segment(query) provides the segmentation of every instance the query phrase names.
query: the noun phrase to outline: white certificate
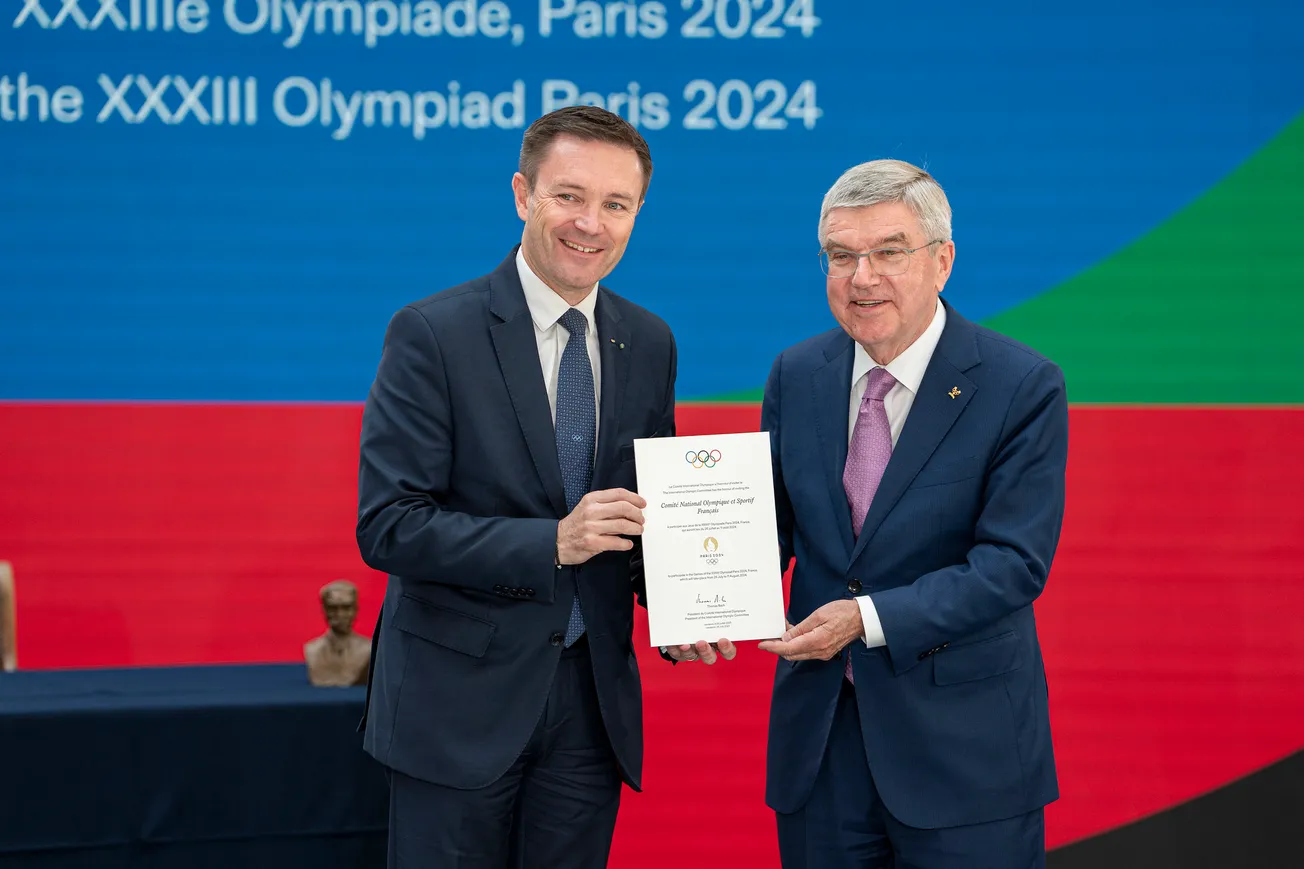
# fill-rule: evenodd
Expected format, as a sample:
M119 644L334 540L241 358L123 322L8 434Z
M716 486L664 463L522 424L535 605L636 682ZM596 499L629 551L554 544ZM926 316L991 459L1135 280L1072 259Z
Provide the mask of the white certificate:
M769 436L768 432L633 440L639 493L646 501L642 539L651 645L664 646L724 639L735 641L778 638L786 630Z

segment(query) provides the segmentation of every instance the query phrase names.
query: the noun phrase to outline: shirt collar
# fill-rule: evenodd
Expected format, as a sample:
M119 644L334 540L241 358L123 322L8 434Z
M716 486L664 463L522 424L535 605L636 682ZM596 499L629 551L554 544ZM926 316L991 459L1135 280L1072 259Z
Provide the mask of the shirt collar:
M938 298L934 315L928 327L908 348L886 366L879 366L862 346L856 343L851 383L855 384L871 370L876 367L885 367L895 380L913 394L917 394L926 370L944 329L946 319L945 308Z
M545 331L554 326L570 307L566 301L539 278L529 266L524 257L523 250L518 250L516 257L516 265L528 308L536 329ZM595 308L598 294L595 286L576 307L586 318L590 332L596 334Z

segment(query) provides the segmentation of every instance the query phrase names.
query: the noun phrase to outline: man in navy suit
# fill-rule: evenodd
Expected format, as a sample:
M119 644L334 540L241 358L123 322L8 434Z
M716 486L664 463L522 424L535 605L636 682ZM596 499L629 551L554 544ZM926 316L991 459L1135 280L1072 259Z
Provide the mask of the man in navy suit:
M769 731L767 801L776 814L784 869L1020 869L1045 866L1043 807L1059 796L1048 717L1047 683L1032 609L1047 580L1064 513L1068 425L1065 384L1057 365L1024 345L968 321L939 297L954 263L950 206L931 175L907 163L882 159L851 168L826 192L818 230L829 305L840 327L789 348L775 361L763 397L762 428L771 432L783 564L795 555L787 633L760 646L779 655Z
M616 115L593 107L572 107L545 115L527 130L512 187L524 230L520 243L492 273L407 305L392 317L362 423L357 538L365 563L391 575L376 634L364 735L364 748L390 770L390 869L504 869L514 867L593 869L606 865L622 783L639 790L642 764L641 686L632 644L633 602L642 582L637 544L645 501L635 493L634 438L673 436L677 346L664 321L598 284L621 260L653 172L648 146L638 131ZM715 649L672 650L670 658L714 660Z

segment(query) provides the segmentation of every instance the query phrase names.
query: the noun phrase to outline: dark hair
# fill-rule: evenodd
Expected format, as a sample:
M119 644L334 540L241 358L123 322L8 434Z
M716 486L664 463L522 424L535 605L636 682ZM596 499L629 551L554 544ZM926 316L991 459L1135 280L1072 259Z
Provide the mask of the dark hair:
M554 140L561 136L569 136L586 141L597 141L627 147L635 152L643 172L643 187L640 198L646 194L652 173L652 161L648 144L637 129L618 115L603 109L586 105L578 105L561 108L539 118L525 131L520 153L519 170L532 188L536 180L539 165L545 160Z

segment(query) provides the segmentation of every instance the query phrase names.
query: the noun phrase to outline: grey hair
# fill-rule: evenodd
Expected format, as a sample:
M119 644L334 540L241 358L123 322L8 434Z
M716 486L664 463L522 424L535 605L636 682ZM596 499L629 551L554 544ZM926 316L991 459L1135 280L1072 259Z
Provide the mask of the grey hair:
M918 219L926 243L938 239L951 241L951 208L942 187L928 172L907 162L890 159L880 159L859 164L845 171L826 193L822 203L818 231L821 248L826 244L825 222L830 211L839 208L860 208L891 202L904 202Z

